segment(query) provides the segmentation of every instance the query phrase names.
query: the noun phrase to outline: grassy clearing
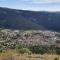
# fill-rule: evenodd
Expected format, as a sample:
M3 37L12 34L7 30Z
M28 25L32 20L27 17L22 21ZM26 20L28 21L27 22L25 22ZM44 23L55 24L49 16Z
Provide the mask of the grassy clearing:
M10 50L9 50L4 53L0 53L0 60L60 60L60 55L52 54L54 55L50 54L46 54L42 55L38 54L29 54L31 55L27 54L17 54L16 51Z

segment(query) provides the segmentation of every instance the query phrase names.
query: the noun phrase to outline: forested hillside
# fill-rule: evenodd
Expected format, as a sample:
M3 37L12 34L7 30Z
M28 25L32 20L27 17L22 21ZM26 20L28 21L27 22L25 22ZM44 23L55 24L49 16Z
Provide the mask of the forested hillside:
M33 29L38 30L49 30L60 31L60 12L51 12L37 11L32 11L22 10L18 10L14 9L4 8L0 7L0 28L4 28L15 29L28 30L35 30Z

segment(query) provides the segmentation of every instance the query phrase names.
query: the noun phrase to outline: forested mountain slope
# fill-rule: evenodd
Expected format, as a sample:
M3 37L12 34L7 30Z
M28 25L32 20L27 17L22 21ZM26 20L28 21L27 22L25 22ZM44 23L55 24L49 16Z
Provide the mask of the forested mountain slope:
M47 30L45 29L50 30L60 31L60 12L50 12L38 11L34 11L20 10L12 9L8 8L4 8L0 7L0 28L4 28L15 29L28 30L32 30L30 29L37 30Z

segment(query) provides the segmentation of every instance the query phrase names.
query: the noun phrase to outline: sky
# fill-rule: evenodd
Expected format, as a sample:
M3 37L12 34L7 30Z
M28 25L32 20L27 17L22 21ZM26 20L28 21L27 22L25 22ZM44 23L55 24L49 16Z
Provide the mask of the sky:
M16 9L28 10L37 11L60 11L60 0L0 0L0 7L6 7Z

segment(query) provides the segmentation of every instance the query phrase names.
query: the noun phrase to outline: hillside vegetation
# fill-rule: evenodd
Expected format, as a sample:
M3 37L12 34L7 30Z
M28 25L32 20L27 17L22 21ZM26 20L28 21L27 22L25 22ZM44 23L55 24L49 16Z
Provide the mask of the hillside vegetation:
M22 54L26 53L31 54L31 53L42 54L46 54L44 53L51 54L60 54L60 33L56 32L49 31L45 31L37 30L38 31L34 30L14 30L4 29L0 29L0 52L5 52L9 49L17 50L15 51L18 53L22 53Z
M37 11L39 12L35 11L20 10L5 8L0 7L0 60L60 60L60 31L59 33L60 29L60 12L51 12Z
M14 9L4 8L0 7L0 28L4 28L7 29L5 28L14 29L27 30L49 30L60 31L60 12L50 12L38 11L34 11L20 10Z

